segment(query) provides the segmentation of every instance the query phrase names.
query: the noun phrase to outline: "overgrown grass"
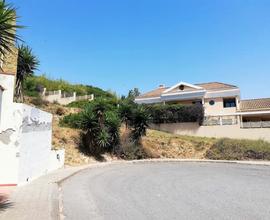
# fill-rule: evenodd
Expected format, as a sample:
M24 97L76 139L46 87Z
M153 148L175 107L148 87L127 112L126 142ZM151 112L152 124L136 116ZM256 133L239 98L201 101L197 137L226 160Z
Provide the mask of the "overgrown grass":
M213 145L206 153L206 158L220 160L270 160L270 143L262 140L240 140L224 138L225 139L218 139Z
M44 75L40 75L42 76L34 76L28 77L25 81L23 86L25 95L30 96L38 96L39 92L40 92L45 88L49 91L61 90L68 93L76 92L78 96L83 95L92 94L96 97L107 97L111 98L115 96L114 95L97 87L95 87L88 85L76 84L72 84L64 80L60 79L56 80L50 79L46 76Z

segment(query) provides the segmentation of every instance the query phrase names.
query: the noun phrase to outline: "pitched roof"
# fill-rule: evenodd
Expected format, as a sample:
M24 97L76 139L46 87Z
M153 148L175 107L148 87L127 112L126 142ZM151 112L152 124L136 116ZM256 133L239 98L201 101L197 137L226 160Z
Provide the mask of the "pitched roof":
M151 98L160 97L163 92L170 87L160 87L158 88L153 90L149 92L143 94L137 97L136 98L136 99L145 98Z
M262 98L260 99L255 99L245 100L241 100L240 105L240 111L253 111L257 110L257 111L270 109L270 98Z
M206 90L211 91L226 90L233 89L237 89L238 87L233 85L217 82L211 82L207 83L193 84L196 86L204 88ZM137 99L144 98L151 98L160 97L162 93L168 89L173 88L171 87L160 87L158 88L153 90L149 92L143 94L138 97L137 98ZM173 89L167 93L174 92L175 92L175 89Z
M207 82L209 83L205 83L195 84L195 85L199 86L205 89L206 90L210 91L221 90L235 89L239 88L237 86L229 84L218 82Z

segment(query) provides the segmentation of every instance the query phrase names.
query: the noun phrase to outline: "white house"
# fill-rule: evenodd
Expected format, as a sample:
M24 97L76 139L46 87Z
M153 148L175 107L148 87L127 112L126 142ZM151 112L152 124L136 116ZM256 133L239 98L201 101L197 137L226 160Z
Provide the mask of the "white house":
M184 82L180 82L175 85L170 87L166 87L162 85L155 89L139 96L134 101L140 104L153 104L157 103L170 104L179 104L188 105L199 104L203 105L205 112L205 118L203 126L186 124L177 125L160 125L164 128L165 132L169 130L175 133L193 135L215 137L250 138L251 139L264 139L270 141L270 98L259 99L241 100L240 90L237 86L219 82L213 82L196 84L192 84ZM167 130L163 127L167 126Z

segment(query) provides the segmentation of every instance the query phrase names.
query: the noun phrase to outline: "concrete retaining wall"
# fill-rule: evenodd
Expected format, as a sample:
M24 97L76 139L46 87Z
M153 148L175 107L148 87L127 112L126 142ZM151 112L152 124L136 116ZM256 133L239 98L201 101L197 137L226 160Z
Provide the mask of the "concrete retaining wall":
M212 137L221 138L223 137L239 139L251 139L253 140L262 139L270 142L270 128L258 128L242 129L239 124L235 125L211 126L200 126L196 123L168 123L166 124L152 124L150 127L153 129L181 135L197 136L206 137Z

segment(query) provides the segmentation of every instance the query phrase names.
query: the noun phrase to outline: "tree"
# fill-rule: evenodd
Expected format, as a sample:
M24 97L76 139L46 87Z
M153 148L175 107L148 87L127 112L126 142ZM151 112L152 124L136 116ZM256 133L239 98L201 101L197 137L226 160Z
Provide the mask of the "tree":
M9 4L6 4L4 0L0 0L0 59L3 60L7 52L12 53L14 47L14 43L16 40L20 40L19 37L16 33L16 29L21 28L22 28L22 26L16 25L16 20L17 18L16 13L16 9Z
M127 99L134 101L134 99L140 95L139 89L137 88L133 88L135 89L129 90Z
M39 60L37 58L33 53L31 48L27 46L23 45L20 45L18 49L18 56L17 73L15 89L15 97L16 97L18 101L23 101L23 83L26 78L33 75L39 64Z

